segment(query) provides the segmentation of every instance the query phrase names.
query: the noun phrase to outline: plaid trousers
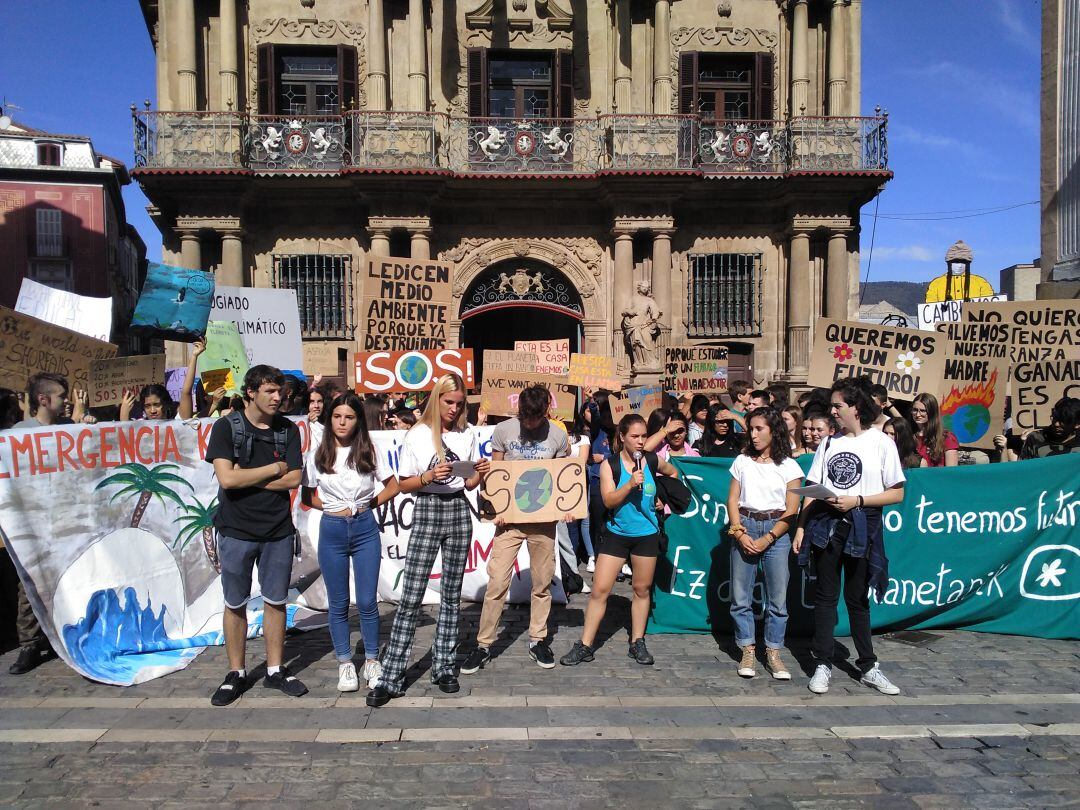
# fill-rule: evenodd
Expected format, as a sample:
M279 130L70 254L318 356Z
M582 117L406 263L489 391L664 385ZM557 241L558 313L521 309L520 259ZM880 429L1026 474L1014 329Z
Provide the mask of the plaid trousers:
M418 616L436 556L442 552L441 599L433 647L432 679L447 673L455 674L459 628L461 587L473 529L468 503L464 497L447 500L421 493L416 500L413 524L406 556L401 596L389 639L381 660L383 668L381 683L393 692L404 691L404 675L409 663Z

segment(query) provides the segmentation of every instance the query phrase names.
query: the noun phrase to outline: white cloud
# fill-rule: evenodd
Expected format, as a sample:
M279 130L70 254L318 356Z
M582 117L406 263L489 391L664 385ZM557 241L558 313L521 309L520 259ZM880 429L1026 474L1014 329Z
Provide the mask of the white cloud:
M910 143L924 147L959 153L969 157L976 157L982 151L972 142L933 132L928 132L903 124L895 124L890 127L890 136L897 141Z
M1012 125L1037 135L1040 126L1038 103L1038 94L1007 84L1004 79L998 78L964 64L946 60L913 67L903 68L898 73L920 80L928 88L933 87L956 100L956 116L961 119L968 116L968 111L964 110L965 102L993 112Z
M922 245L915 244L899 247L877 246L873 251L874 259L889 261L941 262L943 254L941 250L937 250Z
M1030 29L1019 12L1021 0L997 0L997 7L998 17L1003 27L1015 42L1028 49L1037 52L1040 48L1040 32ZM1034 4L1037 9L1038 4Z

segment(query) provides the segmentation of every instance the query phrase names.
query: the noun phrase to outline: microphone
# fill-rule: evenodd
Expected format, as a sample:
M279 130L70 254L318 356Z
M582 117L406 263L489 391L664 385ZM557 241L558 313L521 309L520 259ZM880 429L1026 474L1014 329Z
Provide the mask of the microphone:
M641 461L642 455L641 451L636 451L631 455L634 460L634 467L635 471L639 471L641 468Z

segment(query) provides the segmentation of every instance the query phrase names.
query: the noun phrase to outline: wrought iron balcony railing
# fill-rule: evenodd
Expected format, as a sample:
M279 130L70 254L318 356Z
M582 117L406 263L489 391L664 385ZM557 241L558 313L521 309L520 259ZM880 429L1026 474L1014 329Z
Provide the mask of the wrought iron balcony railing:
M228 112L162 112L133 110L136 168L213 169L244 169L262 173L335 173L345 170L442 170L459 174L540 175L590 175L606 171L691 171L709 175L778 175L803 171L856 172L887 170L887 114L873 117L799 117L788 120L748 120L721 122L681 115L616 114L584 119L451 118L438 112L356 111L339 116L262 116Z

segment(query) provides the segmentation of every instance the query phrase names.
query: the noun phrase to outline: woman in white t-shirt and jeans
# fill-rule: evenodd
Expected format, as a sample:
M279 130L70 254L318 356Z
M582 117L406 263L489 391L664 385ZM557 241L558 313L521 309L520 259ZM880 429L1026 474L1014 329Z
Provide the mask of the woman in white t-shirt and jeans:
M731 586L730 613L735 626L735 640L742 653L738 674L749 679L756 675L755 619L752 601L757 570L762 569L767 599L764 627L767 669L776 680L790 680L791 676L780 655L785 639L787 619L787 597L791 540L787 531L794 525L800 497L793 491L802 483L803 471L792 458L790 437L780 412L771 408L758 408L748 414L746 420L749 442L743 452L733 460L730 469L731 480L727 504L732 542L730 554Z
M329 629L339 667L338 691L358 691L359 683L352 657L348 614L350 603L349 570L352 565L366 659L362 674L371 687L381 672L378 660L379 622L377 591L382 553L380 528L372 510L392 499L398 492L397 481L392 470L378 457L364 422L363 403L354 393L346 393L335 398L330 407L329 425L320 442L307 456L302 481L303 504L323 512L320 522L318 558L329 601ZM375 495L380 482L383 489Z
M816 575L814 636L811 650L818 664L809 684L810 691L821 695L829 690L834 652L834 634L842 573L844 581L844 595L862 683L890 696L900 692L881 672L873 648L870 623L869 589L873 588L880 599L888 583L888 564L884 544L882 508L903 501L905 477L895 443L881 431L872 427L880 411L871 395L871 383L867 377L838 380L831 388L831 413L845 431L844 436L833 436L823 441L816 452L806 482L823 485L836 494L824 500L806 500L792 546L801 564Z
M378 707L404 694L404 678L423 598L436 557L441 553L440 604L432 653L431 681L445 694L460 691L456 666L461 587L473 530L472 514L464 492L478 487L489 469L489 462L481 457L476 433L468 426L464 381L455 374L448 374L437 381L419 421L406 433L399 461L400 492L417 494L405 564L401 595L391 634L382 658L383 673L367 698L367 706ZM454 466L458 462L474 462L471 474Z

